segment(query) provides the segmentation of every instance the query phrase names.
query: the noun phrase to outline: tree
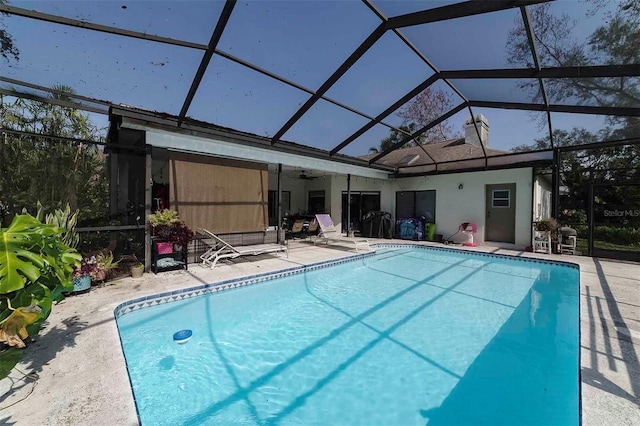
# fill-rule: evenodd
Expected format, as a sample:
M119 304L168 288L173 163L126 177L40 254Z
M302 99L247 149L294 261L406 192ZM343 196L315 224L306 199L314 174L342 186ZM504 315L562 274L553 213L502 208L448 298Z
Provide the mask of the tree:
M565 14L559 16L553 15L550 2L529 7L540 63L545 67L586 66L597 64L640 64L640 11L640 0L629 0L619 4L615 12L608 12L605 24L597 28L585 42L580 42L573 37L573 31L577 24L571 17ZM558 102L573 98L580 102L601 105L631 106L640 103L640 77L617 77L581 79L547 79L545 83L550 100ZM525 29L520 21L511 31L507 46L509 63L515 66L533 66ZM537 82L521 84L523 88L533 88L537 91Z
M400 108L398 114L404 121L404 123L414 123L417 129L426 126L449 111L453 108L453 100L451 95L441 89L428 87L407 104ZM449 122L445 120L427 131L423 134L419 143L424 143L437 142L453 138L458 136Z
M583 66L598 64L636 64L640 62L640 0L627 0L619 3L614 11L607 12L607 19L584 41L576 40L572 34L577 24L571 17L565 14L557 16L552 13L552 7L550 3L531 6L529 8L540 63L546 67ZM640 102L640 76L623 77L555 79L545 79L545 86L549 100L553 103L570 103L601 106L637 106ZM523 23L519 21L511 31L507 44L508 62L514 66L533 67L533 60ZM608 130L600 135L604 139L640 137L640 117L611 117L607 120ZM520 83L520 89L534 93L540 99L538 81ZM601 0L589 0L593 7L590 13L595 13L608 3Z
M8 61L12 56L15 60L19 60L19 50L15 47L12 36L3 28L2 21L0 21L0 55ZM6 4L8 0L0 0L0 4ZM0 17L7 14L2 13L4 14L0 14Z
M560 193L560 204L558 220L566 224L586 224L587 212L587 207L590 201L589 194L589 186L593 183L613 183L618 184L603 186L610 195L615 195L621 205L637 202L636 194L623 185L628 182L640 182L640 145L634 144L609 147L571 150L561 152L559 159L560 185L562 189ZM606 128L597 133L591 132L583 128L574 128L570 131L562 130L554 130L553 135L555 145L559 147L576 146L596 143L606 137L610 129ZM549 145L549 136L535 141L532 146L524 145L514 148L515 152L524 152L534 149L546 149Z
M611 147L597 148L592 147L588 149L564 151L560 157L560 172L570 174L577 181L609 182L613 181L624 182L634 178L640 178L640 145L634 144ZM553 132L555 147L581 146L585 144L594 144L602 140L609 131L608 127L596 133L591 132L583 128L576 127L569 131L557 129ZM512 149L516 152L525 152L530 150L547 149L549 145L549 136L536 140L533 145L522 145Z
M73 210L80 208L82 219L104 216L108 201L108 187L106 155L96 144L68 142L50 138L7 134L0 146L0 221L5 224L13 215L21 212L24 207L32 212L39 200L47 211L64 207L68 202ZM0 98L1 116L3 126L10 129L42 134L100 141L99 130L91 121L88 115L79 110L45 103L17 98L9 103L3 104L4 99ZM57 90L72 94L71 88L58 86ZM62 100L64 95L54 95Z
M416 123L413 122L399 126L399 130L393 129L390 130L390 135L382 139L380 143L380 147L370 147L369 150L370 153L378 153L383 152L390 148L403 139L407 136L407 133L410 134L414 133L417 129ZM423 134L417 137L417 143L423 143L424 138ZM408 146L414 146L416 142L412 141L407 143Z
M575 128L569 131L558 129L553 131L554 141L555 147L573 146L590 143L594 143L598 141L598 135L588 131L583 128ZM536 139L532 145L522 145L512 148L512 152L527 152L533 150L541 150L548 149L550 145L549 137L547 136L543 138Z
M453 108L453 101L451 95L441 89L428 87L419 94L412 100L398 110L397 115L403 119L403 124L398 128L412 134L421 128L426 126L449 111ZM415 140L409 142L404 146L415 146L418 144L423 144L461 137L460 133L454 131L452 126L447 119L418 136ZM383 152L390 147L404 139L407 135L394 129L391 129L389 136L383 139L379 148L375 147L370 147L370 152Z

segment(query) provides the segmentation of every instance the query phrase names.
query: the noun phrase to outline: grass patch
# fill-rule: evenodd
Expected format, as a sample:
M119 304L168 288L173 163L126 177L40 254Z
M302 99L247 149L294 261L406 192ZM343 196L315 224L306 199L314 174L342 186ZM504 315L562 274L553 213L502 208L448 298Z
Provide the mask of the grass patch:
M599 240L594 240L594 249L606 250L625 251L633 252L640 251L640 246L623 245L617 244L611 242ZM582 255L588 255L588 240L579 238L576 243L576 250L581 252Z

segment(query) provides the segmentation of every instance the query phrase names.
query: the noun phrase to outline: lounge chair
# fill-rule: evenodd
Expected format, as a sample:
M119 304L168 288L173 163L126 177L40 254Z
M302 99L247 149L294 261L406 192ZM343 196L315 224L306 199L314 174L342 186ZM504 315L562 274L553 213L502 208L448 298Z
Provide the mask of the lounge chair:
M290 238L301 237L303 232L304 226L304 220L300 219L297 219L292 225L290 230L286 232L286 238Z
M282 251L286 252L288 258L288 252L287 247L279 244L264 244L241 246L235 247L225 241L211 232L205 229L198 229L198 232L206 236L202 241L211 247L201 256L202 264L213 269L219 260L224 259L234 259L242 256L275 253Z
M313 219L309 224L307 231L306 230L307 236L312 236L316 235L319 227L317 219Z
M320 228L320 234L313 240L315 245L320 239L327 244L330 242L354 243L356 252L358 252L358 245L366 245L366 247L370 249L368 240L342 237L335 228L335 226L331 218L328 214L316 214L316 220Z

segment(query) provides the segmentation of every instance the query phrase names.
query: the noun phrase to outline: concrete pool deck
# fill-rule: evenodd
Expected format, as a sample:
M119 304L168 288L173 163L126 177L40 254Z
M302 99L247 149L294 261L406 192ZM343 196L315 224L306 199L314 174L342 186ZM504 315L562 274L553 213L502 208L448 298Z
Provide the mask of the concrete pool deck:
M236 261L231 265L220 265L213 271L193 264L188 271L168 272L156 275L146 274L140 279L121 279L93 289L89 293L70 297L55 307L46 325L34 342L26 348L22 364L0 383L0 424L67 425L135 425L138 420L113 313L118 304L134 298L192 286L354 255L350 246L317 246L296 242L291 244L289 257L268 255ZM494 247L484 246L475 250L572 262L580 265L582 416L583 425L640 425L640 264L616 262L586 257L533 254ZM407 243L405 241L379 240L383 242Z

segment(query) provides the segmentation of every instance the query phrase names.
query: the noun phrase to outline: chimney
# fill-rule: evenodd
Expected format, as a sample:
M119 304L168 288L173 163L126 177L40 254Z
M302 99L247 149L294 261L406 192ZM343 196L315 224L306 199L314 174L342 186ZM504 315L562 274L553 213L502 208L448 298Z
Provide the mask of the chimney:
M485 147L488 145L489 127L488 122L485 116L481 114L475 114L475 126L471 116L466 120L464 125L465 137L465 143L480 146L480 141L478 138L478 132L480 135L482 143ZM477 125L477 131L475 130Z

